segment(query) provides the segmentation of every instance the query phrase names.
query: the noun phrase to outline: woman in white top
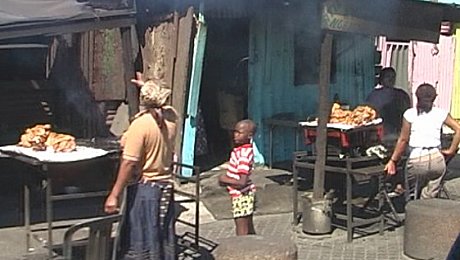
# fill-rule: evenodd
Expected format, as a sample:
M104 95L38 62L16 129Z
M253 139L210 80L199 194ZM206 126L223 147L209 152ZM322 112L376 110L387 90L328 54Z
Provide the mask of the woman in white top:
M396 165L409 143L410 152L406 167L408 176L417 175L422 188L420 196L423 200L436 197L439 191L441 181L446 171L445 157L449 157L454 155L460 142L460 124L455 120L451 116L448 112L436 107L433 107L433 103L437 95L434 87L429 84L422 84L416 89L417 103L417 107L406 110L403 116L403 120L401 132L394 151L385 168L389 175L394 175L396 172ZM441 128L444 123L448 126L455 132L452 143L448 149L440 150L441 144Z

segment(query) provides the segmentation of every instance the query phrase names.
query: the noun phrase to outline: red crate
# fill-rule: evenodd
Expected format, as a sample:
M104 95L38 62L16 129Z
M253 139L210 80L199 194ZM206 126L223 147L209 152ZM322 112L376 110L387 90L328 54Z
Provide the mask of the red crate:
M352 128L347 130L329 127L327 129L327 139L328 145L332 145L343 150L344 149L364 148L365 149L372 146L377 145L382 143L383 133L383 124L373 125L363 126ZM311 144L315 142L317 133L316 127L310 126L303 126L304 130L305 144Z

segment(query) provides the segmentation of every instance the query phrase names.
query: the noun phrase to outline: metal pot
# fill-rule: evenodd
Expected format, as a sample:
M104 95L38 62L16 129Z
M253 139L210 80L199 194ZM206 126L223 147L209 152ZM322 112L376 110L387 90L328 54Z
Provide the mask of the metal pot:
M318 199L313 200L311 191L307 193L302 196L303 211L302 218L302 228L303 232L311 234L326 234L332 231L331 221L332 215L333 191L326 193L323 199L317 200Z

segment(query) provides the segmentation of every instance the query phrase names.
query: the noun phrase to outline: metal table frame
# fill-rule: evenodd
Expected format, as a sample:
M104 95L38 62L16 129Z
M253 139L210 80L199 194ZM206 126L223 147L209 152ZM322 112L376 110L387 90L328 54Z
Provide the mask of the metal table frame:
M383 210L384 203L388 203L394 216L397 221L400 221L398 216L397 216L393 205L386 191L384 177L385 179L384 164L359 168L354 168L355 164L364 162L373 158L371 157L362 157L354 158L346 157L342 159L336 157L328 156L327 161L345 162L346 166L345 168L325 165L325 171L328 172L346 175L346 218L347 242L352 242L353 236L353 228L373 223L376 223L375 219L364 220L357 222L353 220L352 197L352 190L353 188L352 179L355 175L359 175L367 177L378 177L378 210L379 214L378 218L379 224L379 234L383 235L385 220L385 214ZM314 170L315 164L315 156L305 155L296 155L293 164L293 225L298 225L300 221L300 214L298 210L298 184L299 168Z
M54 216L53 207L53 202L56 201L70 200L88 198L107 196L110 191L100 191L84 192L69 194L65 194L53 195L52 179L48 173L48 166L54 163L43 162L34 158L23 155L2 152L2 154L9 158L17 160L22 162L40 173L43 180L43 184L45 192L46 222L47 240L43 241L46 245L48 249L48 257L50 260L53 256L53 214ZM30 181L24 181L24 225L26 237L26 253L32 252L31 241L34 232L43 231L43 228L36 229L32 229L31 225L30 216L31 211L30 206ZM102 157L98 157L90 160L98 160L109 157L111 159L116 159L112 157L117 152L109 152L108 154Z

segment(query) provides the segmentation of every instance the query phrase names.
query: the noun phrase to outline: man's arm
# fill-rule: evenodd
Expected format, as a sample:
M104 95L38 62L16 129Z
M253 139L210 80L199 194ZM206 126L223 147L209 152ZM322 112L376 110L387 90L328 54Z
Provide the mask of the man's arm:
M120 165L116 181L109 196L108 196L104 206L104 211L109 214L113 213L118 212L118 202L120 195L128 182L136 171L140 168L139 162L130 160L122 159Z
M454 132L455 133L451 144L449 148L442 151L442 153L448 156L451 156L455 154L458 148L458 146L460 142L460 124L454 119L452 117L449 113L447 117L444 122L444 123L451 128Z
M143 148L144 133L143 130L145 128L140 119L135 119L131 124L127 131L124 135L124 144L122 157L119 168L117 178L111 192L107 198L104 209L108 213L114 213L118 211L118 201L119 197L127 183L133 175L135 173L140 172L141 167L142 167L140 159L144 153Z
M411 126L411 124L405 119L403 119L402 127L401 132L395 147L394 151L385 167L385 172L386 170L388 174L393 175L396 173L396 165L397 163L401 158L406 148L409 141Z
M118 173L117 179L112 189L111 194L117 197L120 195L127 183L132 177L135 172L140 168L139 162L130 160L122 159Z

